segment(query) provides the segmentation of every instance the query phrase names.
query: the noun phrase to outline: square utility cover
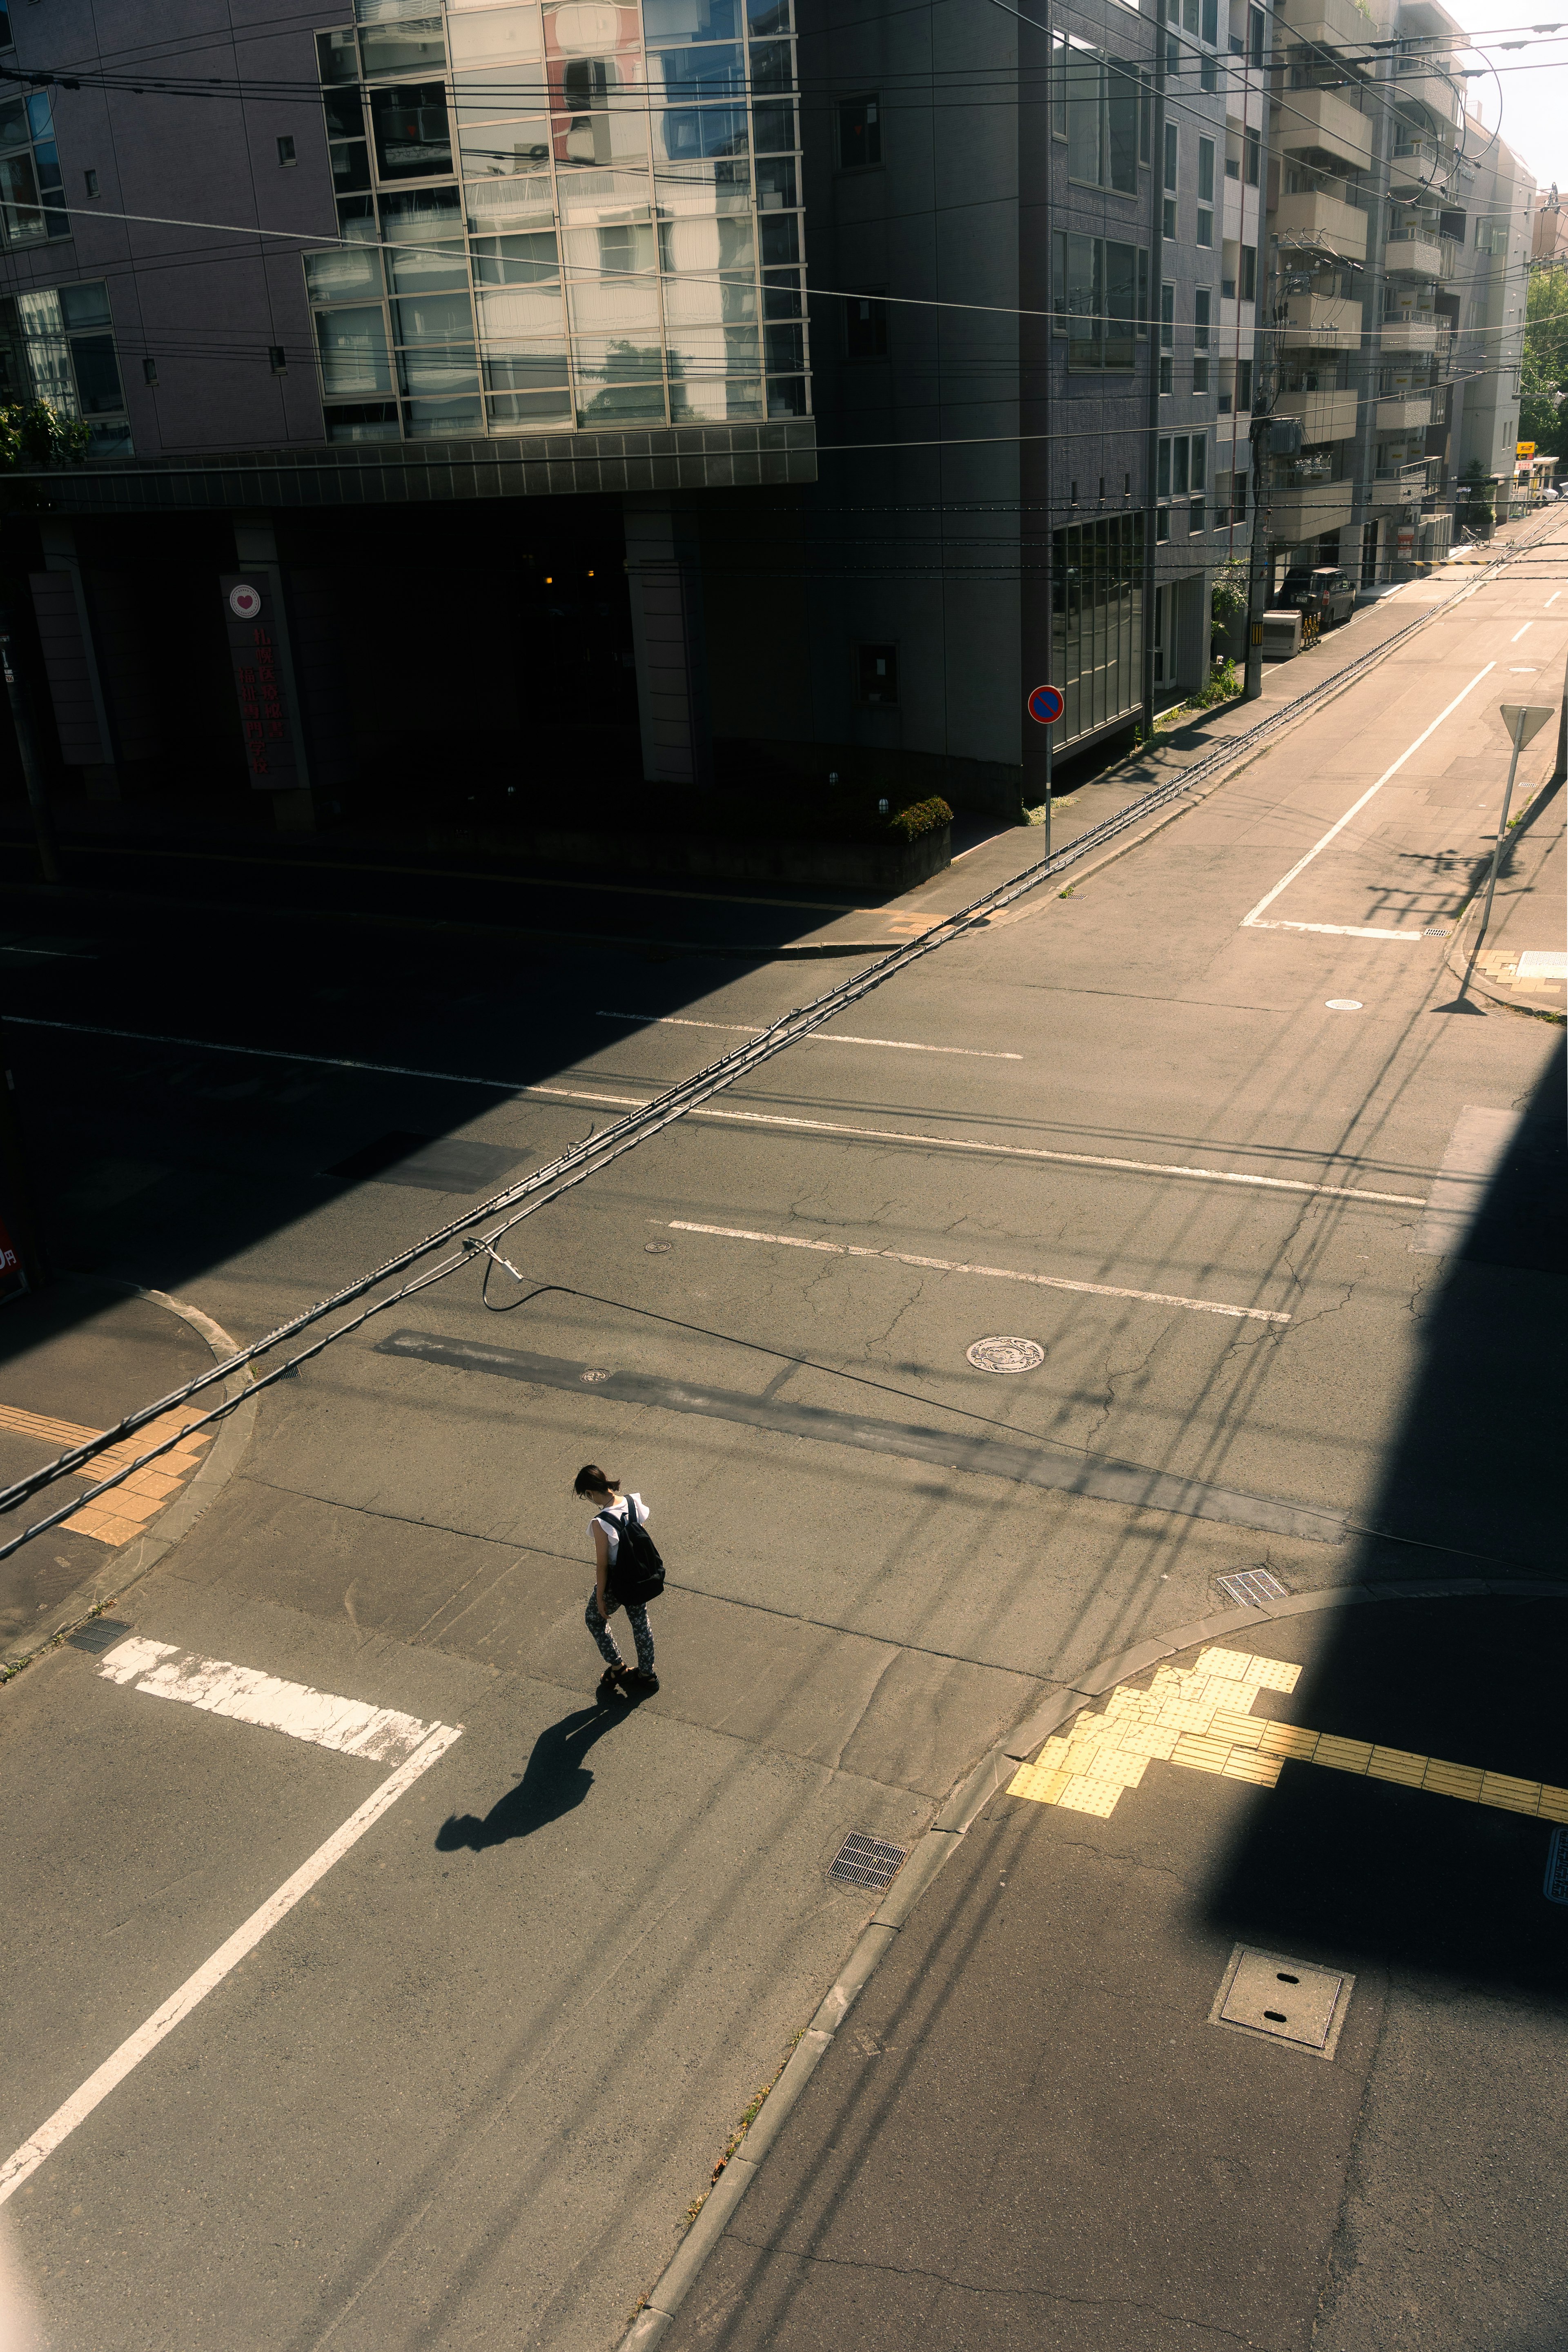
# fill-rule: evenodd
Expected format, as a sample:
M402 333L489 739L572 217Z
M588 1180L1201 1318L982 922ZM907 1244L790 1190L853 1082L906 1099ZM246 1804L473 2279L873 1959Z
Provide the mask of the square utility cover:
M447 1193L468 1194L498 1191L508 1174L528 1156L527 1147L510 1149L484 1143L395 1130L374 1140L322 1172L342 1178L399 1184Z
M1209 2016L1212 2022L1284 2042L1327 2059L1333 2057L1355 1979L1352 1975L1239 1945L1235 1948Z

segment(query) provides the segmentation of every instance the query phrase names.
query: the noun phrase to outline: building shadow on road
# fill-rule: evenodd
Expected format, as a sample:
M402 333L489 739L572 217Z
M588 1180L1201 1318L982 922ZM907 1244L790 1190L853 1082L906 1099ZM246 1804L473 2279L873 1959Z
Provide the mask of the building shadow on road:
M598 1740L631 1717L637 1702L620 1696L575 1709L539 1735L520 1782L499 1800L486 1816L449 1816L435 1841L438 1851L482 1850L526 1836L573 1811L589 1795L595 1776L583 1759Z

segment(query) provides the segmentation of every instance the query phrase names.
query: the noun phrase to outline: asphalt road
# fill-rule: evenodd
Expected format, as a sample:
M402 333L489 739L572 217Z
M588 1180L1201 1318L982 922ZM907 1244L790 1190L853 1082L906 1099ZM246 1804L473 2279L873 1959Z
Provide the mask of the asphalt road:
M1437 937L1480 856L1506 752L1497 702L1555 696L1568 637L1557 541L1409 645L1140 851L947 947L517 1231L510 1255L550 1295L498 1318L469 1271L405 1304L266 1396L239 1475L118 1613L141 1639L461 1734L341 1854L331 1846L388 1767L249 1717L150 1696L71 1649L42 1657L0 1696L0 1768L12 1796L4 1949L12 2029L1 2163L315 1856L334 1854L290 1908L28 2173L5 2209L52 2347L605 2347L615 2343L755 2090L776 2068L869 1913L826 1869L851 1830L905 1843L1047 1683L1217 1606L1215 1579L1262 1564L1299 1591L1363 1578L1551 1572L1559 1544L1545 1418L1562 1307L1562 1242L1550 1215L1561 1032L1508 1013L1456 1013ZM841 973L770 956L689 955L663 914L656 948L627 948L637 900L602 898L596 945L137 908L130 900L9 901L4 980L19 1099L64 1261L188 1297L238 1337L258 1336ZM609 1713L582 1619L589 1551L572 1473L592 1457L644 1493L669 1564L656 1699ZM1490 1222L1436 1250L1425 1206L1467 1108L1502 1114ZM992 1375L965 1354L991 1336L1033 1341L1035 1370ZM973 853L976 877L1029 862L1022 835ZM11 1345L0 1402L30 1405L26 1350ZM1405 764L1276 896L1276 887L1402 757Z

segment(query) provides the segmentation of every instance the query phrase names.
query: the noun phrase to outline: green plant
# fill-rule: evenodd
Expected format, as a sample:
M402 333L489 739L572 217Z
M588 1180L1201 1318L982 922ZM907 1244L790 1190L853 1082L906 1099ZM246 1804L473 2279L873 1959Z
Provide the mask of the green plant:
M37 401L27 404L12 404L0 409L0 470L82 464L85 460L89 444L89 429L83 420L65 417L47 402Z
M888 829L897 837L910 843L951 824L954 815L949 804L941 796L932 796L891 813L886 821Z
M1239 697L1243 690L1243 681L1233 660L1227 658L1215 662L1205 684L1189 698L1190 708L1209 709Z
M1211 649L1218 647L1228 637L1233 623L1247 614L1250 599L1250 579L1247 558L1233 556L1227 559L1216 572L1211 584Z

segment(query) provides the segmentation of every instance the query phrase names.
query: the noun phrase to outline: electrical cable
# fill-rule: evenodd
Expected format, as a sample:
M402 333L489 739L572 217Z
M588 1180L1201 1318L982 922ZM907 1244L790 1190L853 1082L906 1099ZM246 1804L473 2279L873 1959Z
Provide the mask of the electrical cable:
M507 1233L782 1051L919 961L954 940L1220 769L1263 742L1455 605L1471 596L1549 534L1554 518L1532 539L1505 551L1441 604L1431 607L1381 644L1153 790L1087 830L1071 843L874 961L858 974L778 1017L760 1033L615 1123L568 1148L557 1160L448 1223L161 1399L123 1417L116 1425L0 1491L0 1516L186 1401L248 1369L255 1360L456 1239L456 1251L263 1375L116 1473L0 1546L2 1560L192 1435L221 1419L248 1395L287 1375L374 1317L470 1263L476 1251L489 1253ZM488 1234L472 1234L469 1228L499 1214L502 1221Z

